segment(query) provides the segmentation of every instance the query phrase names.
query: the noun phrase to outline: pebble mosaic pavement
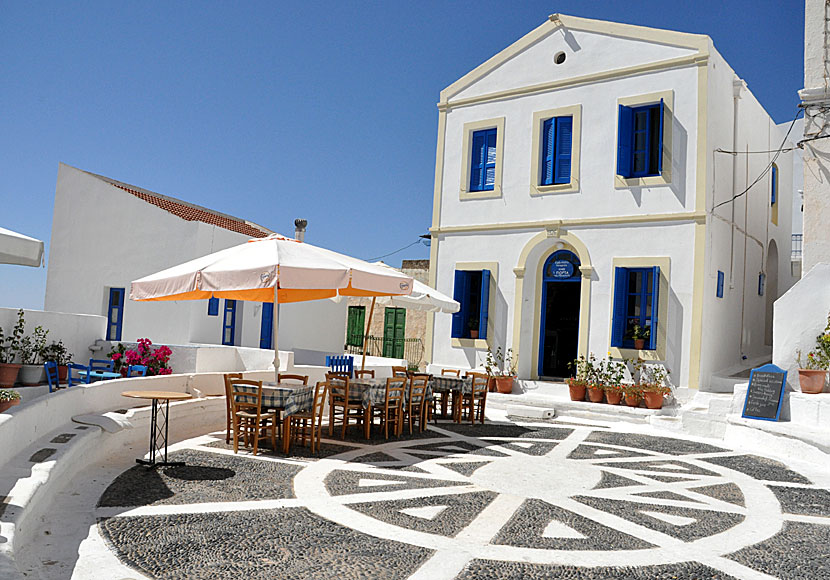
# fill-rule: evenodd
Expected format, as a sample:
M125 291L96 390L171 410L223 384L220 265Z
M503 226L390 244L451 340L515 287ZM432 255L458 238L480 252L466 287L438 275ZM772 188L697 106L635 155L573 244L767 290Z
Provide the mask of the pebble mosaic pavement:
M622 578L635 580L830 579L830 491L783 464L766 458L685 439L619 432L587 426L574 427L493 423L481 426L439 424L416 436L389 440L325 440L317 458L297 446L288 457L267 450L262 455L234 454L222 440L201 438L170 457L185 461L187 466L147 469L137 465L118 476L100 497L96 514L99 532L118 559L143 577L164 579L287 578L539 579L544 578L587 579Z

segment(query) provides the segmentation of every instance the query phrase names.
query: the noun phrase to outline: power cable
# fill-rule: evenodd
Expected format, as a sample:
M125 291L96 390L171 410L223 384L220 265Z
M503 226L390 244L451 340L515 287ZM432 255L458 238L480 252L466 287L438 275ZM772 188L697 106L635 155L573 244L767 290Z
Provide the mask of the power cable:
M764 177L770 170L784 148L786 141L802 111L799 110L793 119L785 136L775 154L761 174L744 190L738 194L732 196L731 198L713 206L712 211L723 205L733 202L736 199L744 195Z
M394 251L375 258L372 258L365 261L372 262L377 261L381 259L392 255L402 251L410 247L422 242L421 237L413 242L405 246Z

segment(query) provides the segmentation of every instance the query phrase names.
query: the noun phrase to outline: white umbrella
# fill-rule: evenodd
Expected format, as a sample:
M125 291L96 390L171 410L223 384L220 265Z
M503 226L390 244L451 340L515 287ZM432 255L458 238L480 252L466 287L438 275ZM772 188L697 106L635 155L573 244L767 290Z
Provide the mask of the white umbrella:
M38 267L42 262L44 246L42 241L0 227L0 263Z
M366 332L364 336L363 354L362 358L361 369L364 369L368 343L368 330L371 326L374 308L376 303L388 306L394 306L429 312L437 312L454 313L460 311L460 303L446 295L425 284L413 279L413 288L411 294L403 296L387 296L373 297ZM402 272L381 262L376 262L375 264L393 272Z
M315 300L341 296L371 297L410 294L415 280L399 272L276 234L263 238L252 239L246 243L205 256L142 278L131 283L130 299L142 301L207 299L213 297L264 302L286 303ZM279 372L278 335L278 311L274 308L273 343L275 354L275 373Z

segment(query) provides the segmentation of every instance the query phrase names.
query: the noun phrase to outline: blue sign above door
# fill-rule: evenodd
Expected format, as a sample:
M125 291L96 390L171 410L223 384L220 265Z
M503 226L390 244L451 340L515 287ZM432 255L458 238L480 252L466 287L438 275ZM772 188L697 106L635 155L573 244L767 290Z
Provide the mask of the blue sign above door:
M574 266L570 261L564 260L555 260L551 266L550 273L550 277L557 279L567 279L572 277L574 272Z

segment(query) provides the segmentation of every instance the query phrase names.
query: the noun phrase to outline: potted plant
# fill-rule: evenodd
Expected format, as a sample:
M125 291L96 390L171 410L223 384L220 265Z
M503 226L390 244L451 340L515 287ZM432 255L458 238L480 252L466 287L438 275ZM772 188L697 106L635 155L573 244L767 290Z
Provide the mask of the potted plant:
M508 349L504 354L500 346L494 354L488 347L488 351L485 362L485 368L488 375L495 384L496 389L499 393L508 394L512 393L514 379L516 376L516 366L517 362L513 358L513 354L512 349Z
M624 378L625 364L618 361L613 361L609 359L605 365L605 378L604 391L607 403L613 405L619 405L621 401L623 393L623 389L622 382Z
M640 376L639 381L646 407L650 409L662 409L664 397L671 393L671 388L665 384L669 374L663 365L657 364L655 365L643 365L640 370Z
M21 341L20 350L20 354L22 366L19 373L19 379L22 384L26 386L31 386L41 384L44 380L45 371L41 361L43 353L46 347L46 337L49 330L44 330L41 326L37 326L31 335L26 335Z
M595 364L596 360L593 353L589 353L589 357L587 358L581 355L568 365L575 370L575 377L570 377L566 380L569 387L569 393L571 401L584 401L587 387L590 381L594 377L595 371Z
M7 409L20 403L20 396L17 391L4 389L0 389L0 413L6 411Z
M588 398L590 402L598 403L602 403L604 399L604 388L607 381L607 365L602 359L593 365L593 372L589 379L587 387Z
M640 350L644 349L646 341L650 338L650 329L647 327L642 327L637 324L634 324L632 330L632 334L631 334L634 344L635 349Z
M474 318L469 318L468 323L469 335L471 339L478 339L479 333L479 320Z
M72 359L73 355L68 350L61 340L52 343L44 348L42 357L45 362L54 362L58 365L59 377L59 381L65 381L67 376L67 366Z
M806 355L806 361L802 364L802 355L801 350L797 351L798 370L800 387L803 393L812 394L817 394L822 392L826 379L828 369L830 369L830 316L829 314L827 324L823 332L816 337L816 346Z
M25 323L23 310L18 310L18 320L14 327L10 336L5 336L1 327L0 330L0 386L14 386L21 364L14 364L19 352L24 333Z
M619 405L622 399L624 386L619 383L614 383L612 384L607 384L604 389L607 404L612 405Z
M622 387L626 404L628 407L638 407L642 398L642 386L638 384L630 384Z

